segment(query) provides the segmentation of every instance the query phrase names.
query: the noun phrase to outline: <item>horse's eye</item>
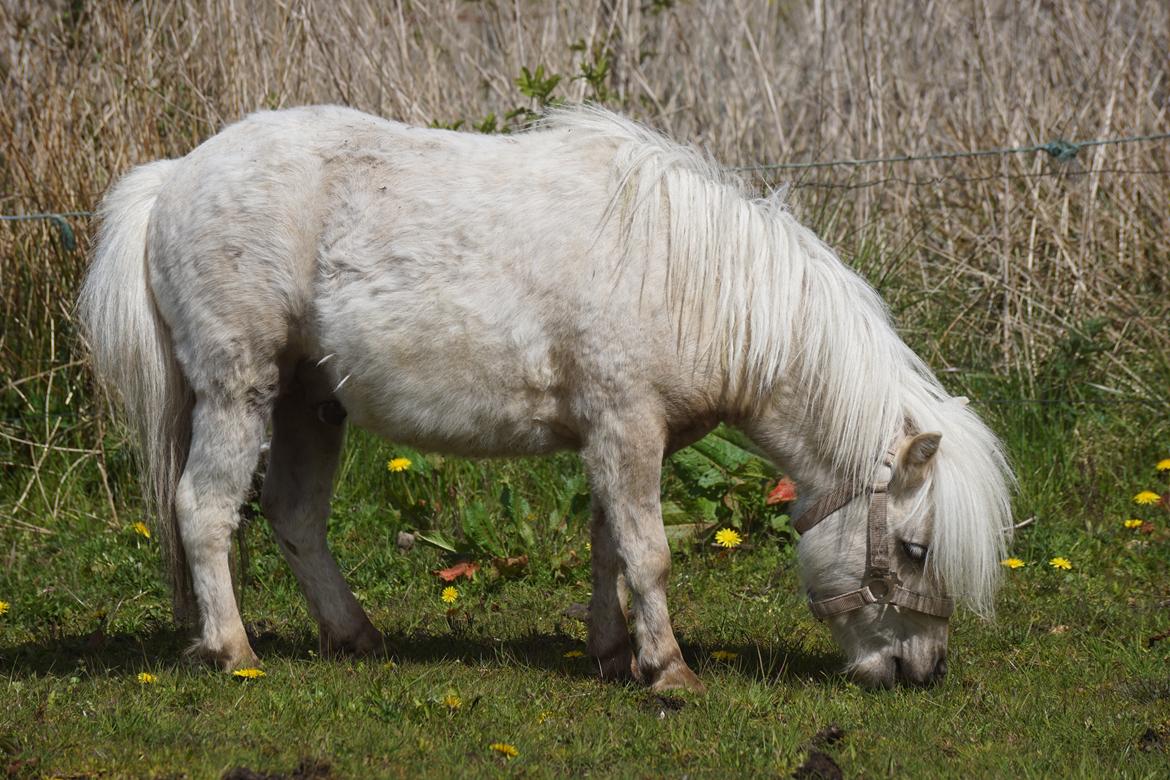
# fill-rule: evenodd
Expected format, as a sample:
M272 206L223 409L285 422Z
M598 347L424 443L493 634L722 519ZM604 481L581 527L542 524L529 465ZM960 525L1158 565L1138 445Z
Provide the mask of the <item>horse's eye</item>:
M921 562L925 560L927 553L927 548L926 546L904 541L902 544L907 555L913 560L917 562Z

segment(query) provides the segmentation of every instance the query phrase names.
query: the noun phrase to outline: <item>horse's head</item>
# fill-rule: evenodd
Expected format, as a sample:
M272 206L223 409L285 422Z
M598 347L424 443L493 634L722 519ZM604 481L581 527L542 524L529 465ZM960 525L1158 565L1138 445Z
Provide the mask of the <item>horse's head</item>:
M952 604L930 556L934 533L932 493L933 467L941 436L938 432L904 436L890 451L869 485L845 486L806 506L796 520L798 530L807 531L799 546L803 585L814 613L828 622L834 637L847 654L849 670L860 683L873 687L891 687L898 683L925 685L937 682L946 674L948 622Z

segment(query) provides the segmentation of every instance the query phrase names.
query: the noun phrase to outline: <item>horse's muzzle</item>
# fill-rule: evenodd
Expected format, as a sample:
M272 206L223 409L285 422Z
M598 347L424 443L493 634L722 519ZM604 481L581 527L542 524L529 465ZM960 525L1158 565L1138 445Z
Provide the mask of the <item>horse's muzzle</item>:
M936 658L932 667L924 673L915 670L900 657L895 655L892 659L894 670L894 678L898 684L908 685L918 687L928 687L941 682L945 678L947 671L946 653L944 649Z

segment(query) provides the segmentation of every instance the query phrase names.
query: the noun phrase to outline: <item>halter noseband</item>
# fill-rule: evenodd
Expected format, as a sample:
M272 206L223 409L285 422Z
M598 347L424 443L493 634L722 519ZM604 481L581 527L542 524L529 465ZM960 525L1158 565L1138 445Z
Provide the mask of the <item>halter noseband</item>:
M803 534L862 495L870 494L867 524L866 568L860 588L827 599L815 600L809 597L810 611L820 619L862 608L870 604L890 604L937 617L949 618L954 609L953 599L922 594L903 587L897 574L890 566L890 553L891 541L887 532L887 516L888 482L876 482L858 490L854 485L846 484L819 499L810 506L794 521L793 526L798 533ZM894 453L893 448L886 453L883 464L892 468Z

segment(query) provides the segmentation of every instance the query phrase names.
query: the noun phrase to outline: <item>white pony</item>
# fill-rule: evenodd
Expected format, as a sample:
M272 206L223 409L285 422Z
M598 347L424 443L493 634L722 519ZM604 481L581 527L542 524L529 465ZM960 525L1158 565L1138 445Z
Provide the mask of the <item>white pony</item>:
M410 446L468 456L531 455L573 448L582 456L593 492L590 651L605 678L634 674L657 690L703 687L681 656L667 611L668 547L659 511L662 458L724 421L742 429L801 484L804 507L819 503L824 518L798 546L804 585L813 603L857 602L827 618L857 677L866 684L928 683L944 675L949 609L930 611L947 589L980 613L988 612L1010 527L1010 473L996 438L965 405L951 398L892 328L887 310L874 291L777 201L746 198L743 187L703 157L619 116L592 107L555 111L530 133L494 137L410 127L336 106L255 113L182 157L135 168L109 191L80 309L98 376L120 397L141 444L145 486L170 570L177 616L202 618L198 650L227 669L256 663L230 585L228 541L270 425L272 440L261 506L306 597L325 652L378 650L383 640L349 590L326 543L326 522L345 420ZM920 601L899 602L870 587L876 537L889 581Z

